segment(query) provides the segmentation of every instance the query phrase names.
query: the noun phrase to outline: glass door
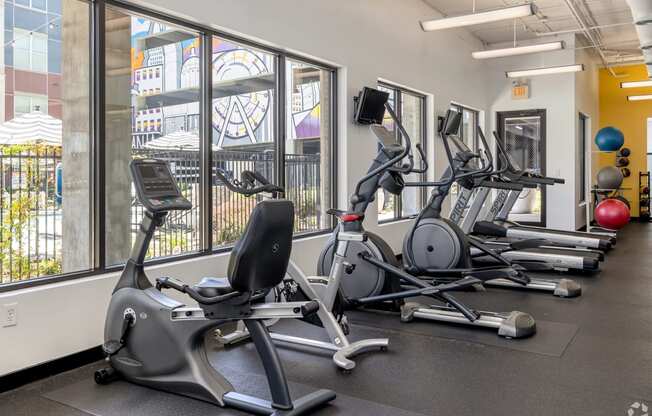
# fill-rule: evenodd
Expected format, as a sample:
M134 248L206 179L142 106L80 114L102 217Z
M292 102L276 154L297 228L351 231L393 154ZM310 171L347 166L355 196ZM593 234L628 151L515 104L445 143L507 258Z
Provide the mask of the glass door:
M498 112L498 119L499 133L507 151L512 159L512 163L516 164L518 169L522 169L528 172L545 175L545 110L527 110L529 111L506 112ZM532 225L545 226L546 221L545 208L545 187L527 188L522 191L510 214L509 219L521 223Z

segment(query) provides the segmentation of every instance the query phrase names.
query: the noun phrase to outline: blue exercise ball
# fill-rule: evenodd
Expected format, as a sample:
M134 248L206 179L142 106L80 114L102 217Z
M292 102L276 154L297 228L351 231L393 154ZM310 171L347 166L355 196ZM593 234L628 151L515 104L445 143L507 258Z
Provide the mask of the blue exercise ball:
M601 151L617 151L623 146L624 142L624 136L622 132L618 129L614 127L605 127L598 131L595 138L595 142L598 147Z

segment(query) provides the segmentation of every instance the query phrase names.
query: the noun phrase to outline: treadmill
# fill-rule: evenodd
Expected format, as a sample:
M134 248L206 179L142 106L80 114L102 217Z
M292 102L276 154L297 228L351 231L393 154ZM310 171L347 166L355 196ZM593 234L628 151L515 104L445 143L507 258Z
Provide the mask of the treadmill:
M449 219L458 224L464 232L484 237L483 243L497 252L510 261L532 271L554 270L563 271L579 271L594 272L600 269L600 263L604 258L602 251L557 246L543 238L541 246L513 249L517 239L507 237L507 228L492 223L480 224L476 223L478 215L482 212L486 202L492 191L520 191L525 188L523 184L504 182L493 178L475 181L474 187L466 187L462 185L455 207L451 212ZM482 256L479 251L472 249L471 253L475 261L481 263L494 263L493 259L488 256ZM489 211L497 205L495 199Z
M517 239L544 239L561 246L596 249L606 251L612 248L616 243L616 236L587 232L558 230L543 227L527 226L508 220L508 216L520 193L518 190L499 190L494 203L503 203L498 209L489 211L482 221L477 221L474 227L478 227L478 231L491 229L492 224L504 227L506 231L506 237ZM563 179L546 177L526 172L518 168L504 148L498 134L494 132L496 144L506 168L500 175L500 179L517 183L539 186L545 186L560 183L565 183Z
M483 242L501 254L505 258L530 270L595 271L599 270L599 264L604 258L602 251L583 248L576 248L559 246L547 239L535 238L541 242L537 247L525 244L520 249L517 242L527 239L509 238L507 227L487 221L478 225L478 217L483 213L487 216L495 216L503 207L505 198L513 192L518 196L525 187L533 188L539 185L535 182L524 180L518 182L506 180L501 176L509 169L505 164L501 169L459 181L460 191L457 201L451 212L449 219L459 225L465 233L481 235L488 240ZM476 250L472 250L472 255L477 262L494 262L487 256L483 256ZM491 206L487 208L487 201L493 191L498 194ZM547 183L554 183L554 179L546 178L541 180Z

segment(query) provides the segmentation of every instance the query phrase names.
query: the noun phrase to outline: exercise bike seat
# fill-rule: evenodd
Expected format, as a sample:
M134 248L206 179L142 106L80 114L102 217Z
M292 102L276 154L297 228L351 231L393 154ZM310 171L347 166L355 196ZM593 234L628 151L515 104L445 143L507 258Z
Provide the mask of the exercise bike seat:
M231 293L235 291L230 285L228 278L205 277L197 284L192 287L202 296L210 298Z

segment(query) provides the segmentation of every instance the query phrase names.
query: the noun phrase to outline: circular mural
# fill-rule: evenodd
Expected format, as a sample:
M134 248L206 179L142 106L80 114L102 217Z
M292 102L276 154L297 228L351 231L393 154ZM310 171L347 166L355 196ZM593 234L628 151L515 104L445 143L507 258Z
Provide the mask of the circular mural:
M271 103L271 94L270 90L265 90L219 98L213 101L213 124L218 132L223 132L226 137L233 139L240 139L248 136L253 143L254 139L253 134L264 120ZM263 59L251 51L240 49L235 49L220 54L213 60L213 80L218 82L236 79L247 78L270 73Z

